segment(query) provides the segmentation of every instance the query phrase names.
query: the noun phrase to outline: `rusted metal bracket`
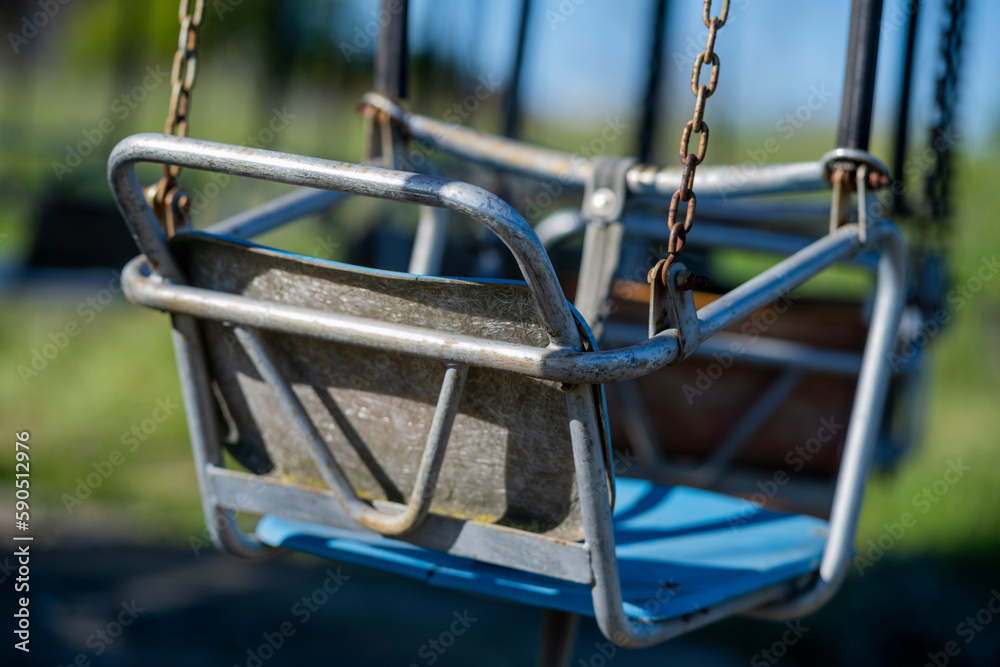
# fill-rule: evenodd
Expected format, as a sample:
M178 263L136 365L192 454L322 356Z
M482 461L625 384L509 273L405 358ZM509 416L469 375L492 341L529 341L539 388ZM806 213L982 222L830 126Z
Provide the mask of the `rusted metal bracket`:
M701 334L697 312L691 289L686 289L688 280L692 275L682 263L676 263L668 269L666 285L660 280L651 280L649 318L649 334L651 338L668 328L677 328L680 349L678 361L688 358L699 346Z

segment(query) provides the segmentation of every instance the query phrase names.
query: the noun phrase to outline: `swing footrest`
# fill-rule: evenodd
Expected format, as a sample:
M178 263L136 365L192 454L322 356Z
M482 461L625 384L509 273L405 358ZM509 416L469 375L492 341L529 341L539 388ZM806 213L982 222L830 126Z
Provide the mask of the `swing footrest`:
M685 617L739 598L746 598L748 609L808 585L817 570L826 540L827 523L814 517L785 514L762 509L743 500L698 489L664 486L641 480L619 479L614 524L617 557L626 614L639 621L656 622ZM497 598L518 603L594 616L590 585L575 583L487 564L379 536L365 536L354 532L268 515L260 521L256 533L263 542L335 560L403 575L445 588Z

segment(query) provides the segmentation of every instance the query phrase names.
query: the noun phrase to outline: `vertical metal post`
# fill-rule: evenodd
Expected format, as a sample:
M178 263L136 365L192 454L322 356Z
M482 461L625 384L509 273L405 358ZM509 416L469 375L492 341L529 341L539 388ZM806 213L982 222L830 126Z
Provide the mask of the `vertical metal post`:
M408 63L408 48L407 33L409 0L382 0L381 13L388 19L379 34L374 63L374 85L377 92L395 99L404 99L407 95Z
M905 210L902 187L907 149L909 130L909 120L912 91L913 68L920 2L920 0L912 0L911 9L907 17L907 32L903 48L903 59L897 115L895 144L894 149L893 174L899 185L893 191L898 193L894 202L894 208L898 211Z
M884 0L853 0L850 22L850 29L842 106L837 137L837 146L864 150L868 150L871 130L874 92L879 41L879 32Z
M567 612L555 610L545 610L544 612L538 661L539 667L568 667L573 654L579 619L578 615Z
M639 132L637 154L641 163L647 163L651 160L656 136L657 120L661 114L660 103L660 93L662 85L662 64L665 39L667 8L668 4L667 0L655 0L655 13L652 30L651 49L649 56L648 75L643 110L643 116Z
M520 116L520 92L527 32L532 3L531 0L523 0L521 10L519 29L514 63L511 76L511 80L504 99L504 123L503 132L505 137L514 138L518 135Z

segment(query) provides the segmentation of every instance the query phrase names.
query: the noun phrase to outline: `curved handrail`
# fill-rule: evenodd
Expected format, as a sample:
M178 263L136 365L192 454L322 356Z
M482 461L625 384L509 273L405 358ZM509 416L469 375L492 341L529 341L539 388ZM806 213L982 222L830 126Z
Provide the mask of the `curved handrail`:
M581 341L574 318L563 294L548 256L531 227L516 211L500 198L477 186L444 178L181 137L148 133L126 137L113 150L109 159L108 175L113 195L136 241L156 272L176 283L184 284L183 275L170 254L164 234L151 209L135 174L135 165L142 162L175 164L183 167L383 199L445 208L475 219L496 234L512 252L530 289L543 325L556 347L580 349Z

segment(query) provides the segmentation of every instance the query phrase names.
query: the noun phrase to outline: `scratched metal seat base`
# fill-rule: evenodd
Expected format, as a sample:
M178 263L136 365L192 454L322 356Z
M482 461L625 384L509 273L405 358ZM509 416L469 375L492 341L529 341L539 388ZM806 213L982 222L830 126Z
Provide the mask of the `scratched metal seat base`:
M636 621L650 623L690 617L732 600L744 600L746 609L780 597L811 583L826 543L827 523L816 518L771 512L725 495L684 487L669 487L632 479L620 479L614 519L614 531L625 612ZM360 536L355 532L266 515L256 527L258 538L272 546L289 548L337 561L407 576L440 587L473 593L538 607L595 616L591 586L478 562L376 535Z

